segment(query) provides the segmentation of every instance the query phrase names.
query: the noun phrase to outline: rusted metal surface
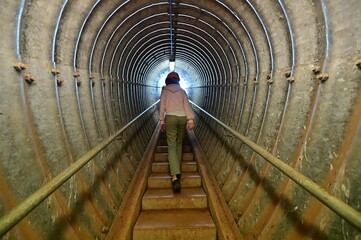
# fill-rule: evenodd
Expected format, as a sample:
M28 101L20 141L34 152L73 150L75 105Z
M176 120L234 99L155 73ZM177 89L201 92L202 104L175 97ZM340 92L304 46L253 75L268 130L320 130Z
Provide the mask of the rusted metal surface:
M37 190L35 193L28 197L17 206L9 213L1 219L0 224L1 228L0 235L4 235L7 231L22 219L30 212L62 185L77 172L82 168L98 154L105 148L110 144L126 129L130 126L155 105L159 102L156 102L151 106L135 118L129 123L114 134L108 138L88 152L62 172L55 177L54 177L46 184Z
M223 123L193 103L196 107L231 133L244 143L258 154L295 182L300 186L309 192L314 197L315 197L331 209L340 216L342 217L355 227L358 229L361 229L361 213L351 207L342 201L327 193L327 191L312 181L312 180L295 170L287 164L273 155L257 144L250 139L240 134Z
M160 124L158 124L153 133L146 150L143 155L142 159L135 173L132 181L130 187L132 191L128 191L126 195L122 204L119 209L112 225L106 239L110 240L114 239L118 239L131 240L133 228L141 210L141 204L142 198L146 190L147 184L147 178L151 171L151 163L154 157L154 154L159 136L160 128Z
M198 163L199 171L203 179L204 185L205 190L209 198L210 205L209 207L218 230L218 239L243 239L232 216L223 197L222 193L219 187L215 185L217 181L211 172L212 171L208 163L205 155L200 147L195 135L193 132L189 131L188 134L191 142L194 149L194 153Z

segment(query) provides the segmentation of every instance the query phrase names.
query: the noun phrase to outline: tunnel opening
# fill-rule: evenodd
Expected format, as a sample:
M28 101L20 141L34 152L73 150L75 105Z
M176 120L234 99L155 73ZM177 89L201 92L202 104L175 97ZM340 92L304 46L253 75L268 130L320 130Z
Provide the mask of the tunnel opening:
M183 90L184 89L188 94L188 82L193 81L190 79L188 79L182 76L187 75L183 73L184 74L180 73L183 71L177 71L177 69L174 69L174 71L178 73L179 72L180 74L179 78L180 78L179 84ZM159 74L158 86L161 88L162 87L165 85L165 80L167 76L169 73L169 71L164 71L163 73Z
M184 89L187 93L188 95L188 83L192 81L193 80L186 78L187 74L183 73L185 72L181 70L179 70L176 68L175 68L172 70L178 73L179 73L180 78L180 82L179 83L182 89ZM165 86L165 80L170 71L171 70L167 70L160 74L159 73L158 83L158 87L160 88L164 86Z

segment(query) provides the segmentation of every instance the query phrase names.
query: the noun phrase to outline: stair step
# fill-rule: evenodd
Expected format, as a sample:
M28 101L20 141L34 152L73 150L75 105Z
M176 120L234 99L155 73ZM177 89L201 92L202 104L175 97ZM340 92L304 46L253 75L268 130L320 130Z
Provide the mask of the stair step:
M170 172L169 167L169 162L167 161L164 161L160 162L153 162L152 165L152 172L165 172L169 173ZM181 164L181 172L186 172L197 171L197 166L195 161L183 161Z
M202 188L198 187L199 188L182 188L180 193L174 194L171 188L167 188L159 189L156 188L152 189L148 189L144 196L142 200L142 210L161 209L203 209L207 208L207 196Z
M158 142L158 145L166 146L167 145L167 141L166 138L160 138Z
M168 173L151 173L151 174L148 178L148 188L170 188L172 187L171 178L170 174ZM201 178L198 172L184 172L183 174L182 172L181 187L200 187L201 185Z
M168 146L166 145L159 145L158 147L157 145L156 152L160 153L164 153L168 152ZM185 145L187 146L183 146L183 150L181 150L185 153L189 153L192 152L192 147L189 145Z
M167 144L167 141L166 137L160 137L158 141L158 145L167 146L168 142ZM183 146L190 145L191 145L189 139L187 139L187 138L183 140Z
M154 161L167 161L168 159L168 153L155 153L154 157ZM182 161L193 161L194 159L193 153L183 153L182 156Z
M188 240L192 239L203 240L216 240L216 228L208 210L149 210L147 211L142 211L138 219L134 228L133 235L134 240L144 239L153 240L183 239Z

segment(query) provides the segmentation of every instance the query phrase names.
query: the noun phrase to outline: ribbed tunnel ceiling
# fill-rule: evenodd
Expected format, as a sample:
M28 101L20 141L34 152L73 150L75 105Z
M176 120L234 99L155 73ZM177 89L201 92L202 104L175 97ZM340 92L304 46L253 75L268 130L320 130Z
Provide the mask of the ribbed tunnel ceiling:
M141 0L118 1L110 0L73 1L21 0L2 0L0 4L0 82L0 135L3 140L0 145L0 216L8 212L28 196L105 139L126 125L158 99L165 75L169 70L169 60L175 57L175 69L187 82L190 100L239 133L244 135L360 212L361 100L361 26L357 21L361 14L360 0L321 0L313 1L275 0L271 1L255 0L173 0L169 1ZM209 161L215 177L244 239L308 239L360 239L360 231L330 210L245 145L196 109L196 127L194 131ZM158 121L157 108L140 118L90 163L67 182L6 236L16 239L84 239L105 238L105 233L98 230L111 225Z
M227 89L217 90L222 97L207 103L224 107L227 102L231 101L231 95L237 102L241 85L243 87L243 100L240 115L242 114L248 84L256 89L259 81L273 83L275 60L272 40L266 25L272 26L274 35L282 34L283 38L277 41L281 52L277 56L277 67L283 70L292 80L295 61L295 49L292 29L285 7L281 1L260 5L247 1L237 4L225 1L141 1L107 2L98 1L86 8L79 9L79 3L64 2L64 12L59 23L60 30L57 34L58 40L55 44L55 54L61 59L69 58L69 52L63 52L67 56L61 57L63 43L61 39L69 25L74 25L74 16L67 18L67 14L82 12L87 17L79 18L77 25L82 26L75 42L74 61L74 69L87 69L91 79L95 82L106 78L112 81L122 81L153 86L159 86L159 77L168 71L168 62L173 51L176 62L176 69L188 80L189 88L206 86L221 87L238 87L234 92L229 92L224 96ZM272 7L274 14L264 16L258 12ZM315 62L320 61L324 52L316 51ZM235 114L235 103L231 114ZM323 31L316 26L315 31ZM208 98L211 93L204 93ZM202 93L197 95L202 99ZM226 113L230 113L229 106Z
M171 52L175 53L177 69L191 76L192 81L191 85L196 86L211 84L224 84L232 82L239 82L242 68L244 77L246 76L245 70L248 64L242 44L247 44L248 47L254 43L247 27L236 13L223 2L201 2L157 1L127 1L118 5L112 5L106 2L98 2L93 6L80 37L79 63L89 63L89 70L97 72L125 81L149 84L154 84L153 80L158 80L159 73L168 70L168 62L171 58ZM249 48L250 59L254 59L257 53ZM256 20L255 13L252 21ZM93 41L86 41L89 37ZM80 64L79 67L86 68ZM81 54L84 50L86 54ZM220 11L223 15L219 16ZM100 16L96 18L91 16Z
M76 63L78 68L88 68L90 72L99 72L110 77L132 82L145 83L152 83L151 79L155 79L159 72L164 71L171 56L171 50L175 52L176 63L178 68L188 73L194 81L192 85L239 83L241 76L245 79L249 76L247 70L249 64L253 65L252 71L258 73L258 54L262 56L262 66L272 74L273 62L269 62L273 55L267 29L262 26L264 20L258 14L257 10L251 2L240 3L234 10L226 2L218 1L211 2L203 1L193 1L185 2L175 1L171 4L167 1L129 1L113 3L97 1L91 8L86 19L79 19L84 27L80 33L76 54ZM70 2L65 5L63 18L60 22L57 45L61 43L62 35L67 31L67 24L74 24L74 16L67 21L67 11L79 12L79 4L74 5ZM282 2L273 4L282 16ZM61 49L56 52L57 59L62 60ZM172 30L170 26L170 19L172 23ZM285 38L289 37L285 31Z

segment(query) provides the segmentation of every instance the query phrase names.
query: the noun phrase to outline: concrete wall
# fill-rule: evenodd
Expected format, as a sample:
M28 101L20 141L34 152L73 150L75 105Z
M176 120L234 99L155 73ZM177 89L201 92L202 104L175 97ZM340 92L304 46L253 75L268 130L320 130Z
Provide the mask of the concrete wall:
M176 57L176 71L190 79L188 92L191 100L225 123L263 147L334 195L360 211L361 101L360 87L361 73L361 27L358 23L361 7L359 0L279 1L247 1L173 0L173 35ZM0 4L0 188L0 217L103 140L120 129L159 98L158 76L167 72L170 47L169 1L88 1L2 0ZM243 237L247 239L361 239L360 231L342 219L243 144L231 136L211 120L198 113L195 132L203 147L221 189ZM15 227L2 238L6 239L104 239L125 194L158 118L157 112L153 109L123 133L121 138L110 145Z

